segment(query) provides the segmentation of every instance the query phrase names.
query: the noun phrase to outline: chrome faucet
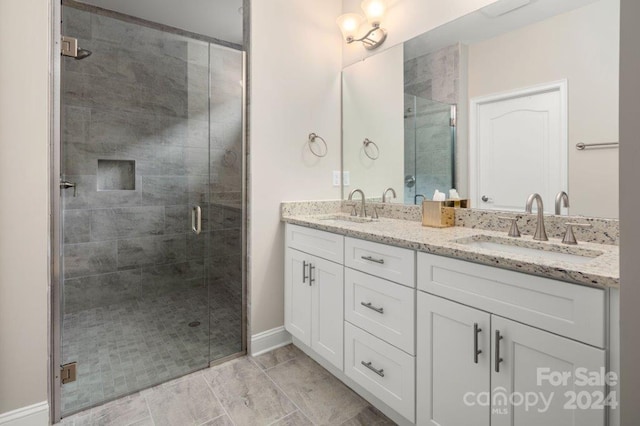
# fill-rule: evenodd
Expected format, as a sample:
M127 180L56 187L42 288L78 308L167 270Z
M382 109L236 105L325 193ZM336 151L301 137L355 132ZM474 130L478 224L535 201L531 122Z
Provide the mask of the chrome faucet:
M366 217L366 200L364 192L360 189L354 189L349 193L348 200L351 201L353 196L355 193L359 193L361 196L361 206L360 211L358 216L361 217Z
M537 224L535 234L533 239L539 241L548 241L544 224L544 212L543 201L541 197L538 193L532 193L528 198L526 202L525 213L532 213L532 205L534 200L536 201L537 211Z
M555 198L555 215L560 215L561 213L561 203L566 208L570 207L568 195L565 191L559 191Z
M382 199L382 203L386 203L387 202L386 197L387 193L389 192L393 193L392 194L393 199L397 198L397 196L395 191L393 188L389 187L383 192Z

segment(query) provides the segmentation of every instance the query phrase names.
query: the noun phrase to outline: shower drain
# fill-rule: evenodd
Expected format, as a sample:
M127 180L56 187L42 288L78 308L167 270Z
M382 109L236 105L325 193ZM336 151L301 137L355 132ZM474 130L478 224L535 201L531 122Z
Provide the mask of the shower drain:
M201 322L199 321L193 321L188 324L189 327L197 327L201 325Z

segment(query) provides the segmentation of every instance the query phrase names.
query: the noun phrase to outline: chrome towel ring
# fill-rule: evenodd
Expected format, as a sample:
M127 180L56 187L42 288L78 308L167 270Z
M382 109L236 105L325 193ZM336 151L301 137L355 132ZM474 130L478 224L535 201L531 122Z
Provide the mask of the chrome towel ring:
M376 143L367 138L365 138L363 142L363 147L365 155L369 158L373 160L375 160L379 158L379 148ZM374 145L372 146L375 147L375 154L373 155L369 153L367 149L370 145Z
M315 133L310 133L308 137L308 142L309 148L313 155L314 155L321 158L326 156L328 152L328 147L326 141L320 136ZM320 140L324 146L324 154L319 153L315 151L313 147L316 142L316 140Z

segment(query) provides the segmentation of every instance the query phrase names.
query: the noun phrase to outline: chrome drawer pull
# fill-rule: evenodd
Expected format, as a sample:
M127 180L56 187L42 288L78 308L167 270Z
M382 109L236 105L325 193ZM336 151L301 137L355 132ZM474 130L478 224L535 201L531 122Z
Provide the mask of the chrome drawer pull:
M315 281L316 281L314 277L313 279L313 272L315 268L310 262L309 264L309 286L312 286Z
M370 256L361 256L362 259L373 262L381 264L384 264L384 259L376 259Z
M495 333L495 372L498 373L500 372L500 363L504 361L504 359L500 357L500 340L504 339L502 337L499 330L496 330Z
M302 268L303 275L302 280L304 281L302 281L304 284L309 277L306 274L306 269L308 265L310 266L311 265L306 263L306 261L303 261Z
M379 369L379 370L373 367L371 362L369 362L361 361L361 364L367 368L374 372L381 377L384 377L384 371L383 369Z
M474 323L474 363L478 365L478 356L483 352L477 347L479 346L478 341L478 337L479 333L483 330L479 328L478 323Z
M378 308L373 306L371 302L365 303L366 302L361 302L361 305L377 312L381 314L385 313L384 312L384 310L382 307Z

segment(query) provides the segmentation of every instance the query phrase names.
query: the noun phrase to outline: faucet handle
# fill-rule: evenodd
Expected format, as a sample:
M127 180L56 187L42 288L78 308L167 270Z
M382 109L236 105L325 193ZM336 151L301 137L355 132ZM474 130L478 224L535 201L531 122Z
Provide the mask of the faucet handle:
M384 209L384 205L376 206L375 204L373 207L372 219L379 219L378 209L382 210Z
M521 237L521 234L517 224L518 217L504 217L500 216L498 219L511 221L511 225L508 234L509 237Z
M356 203L350 203L346 205L352 208L350 215L351 216L357 216L357 214Z
M577 245L578 243L576 239L573 231L573 227L582 227L587 228L593 226L590 224L586 224L569 222L564 224L568 225L567 226L562 242L564 244L573 245Z

